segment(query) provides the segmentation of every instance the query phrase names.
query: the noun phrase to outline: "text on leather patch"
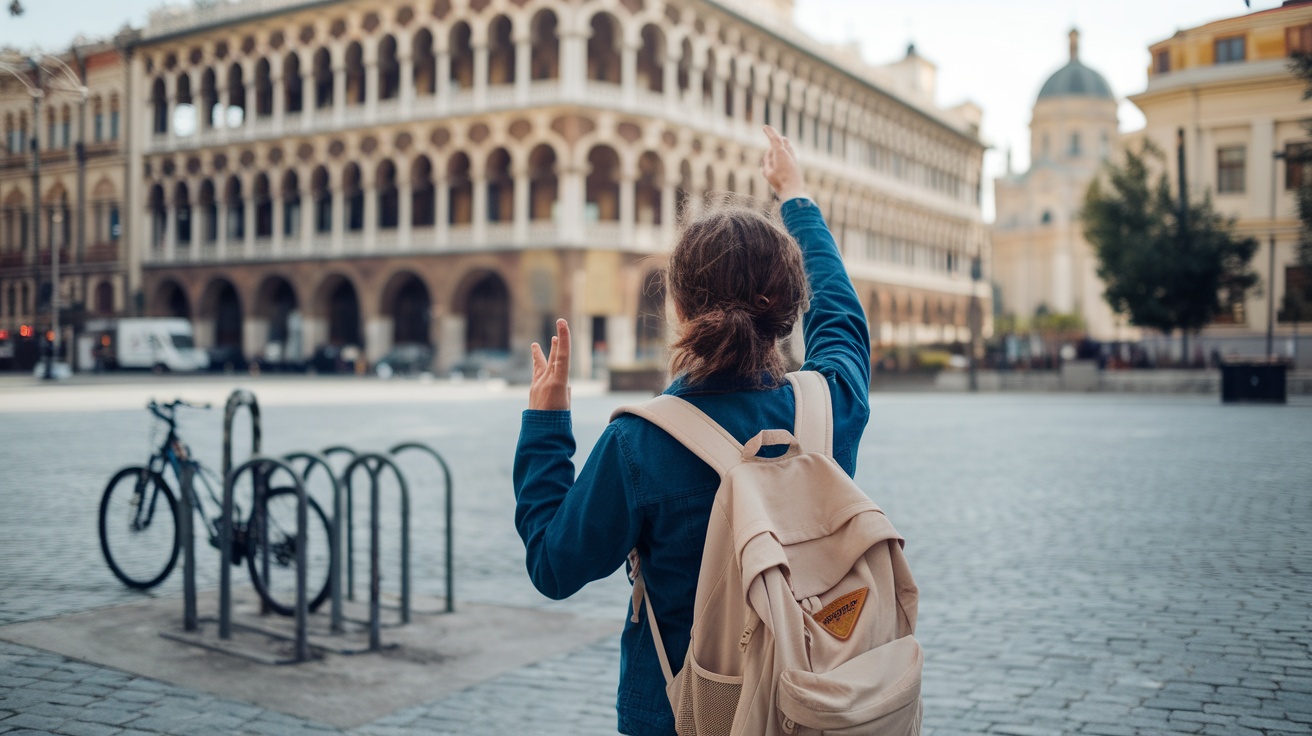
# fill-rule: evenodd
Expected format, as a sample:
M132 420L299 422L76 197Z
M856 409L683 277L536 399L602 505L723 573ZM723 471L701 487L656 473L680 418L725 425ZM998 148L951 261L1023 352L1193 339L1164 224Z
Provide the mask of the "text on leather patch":
M833 635L842 640L846 640L851 634L862 610L870 588L863 588L838 598L832 602L823 609L813 615L814 620Z

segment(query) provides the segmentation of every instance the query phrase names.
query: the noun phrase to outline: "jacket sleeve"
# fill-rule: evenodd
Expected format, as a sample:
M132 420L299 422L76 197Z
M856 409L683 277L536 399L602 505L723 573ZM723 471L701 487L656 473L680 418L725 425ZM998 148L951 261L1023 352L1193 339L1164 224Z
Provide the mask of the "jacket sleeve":
M514 523L526 547L526 565L531 580L540 593L557 600L568 597L592 581L609 576L623 563L636 543L643 519L634 500L632 466L624 439L613 423L608 426L594 447L576 480L571 458L575 450L569 411L524 411L513 470L513 480L517 504Z
M856 448L869 416L870 358L870 336L865 314L834 239L818 207L810 199L796 198L784 202L781 209L785 225L801 248L812 294L810 307L803 317L803 330L806 352L803 370L816 370L827 377L833 397L835 430L834 453L850 474L854 472Z

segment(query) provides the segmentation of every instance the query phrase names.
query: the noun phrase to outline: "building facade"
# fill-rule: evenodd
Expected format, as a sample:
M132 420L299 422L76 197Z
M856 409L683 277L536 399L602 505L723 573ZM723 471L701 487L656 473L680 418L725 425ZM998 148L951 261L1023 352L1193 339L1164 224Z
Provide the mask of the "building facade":
M70 52L39 58L46 71L34 76L27 58L8 60L15 73L0 75L0 116L5 122L5 144L0 156L0 330L21 347L15 367L26 368L35 359L37 343L45 339L51 326L51 255L58 252L60 267L61 344L72 349L77 328L91 318L120 315L131 308L123 205L126 169L126 62L116 45L107 42L74 47ZM40 157L39 177L34 183L32 142L36 138ZM33 89L41 89L39 112L34 110ZM79 167L78 145L85 154Z
M1138 333L1113 314L1105 299L1094 253L1083 235L1080 213L1087 189L1118 140L1117 102L1105 78L1079 60L1079 31L1070 31L1070 61L1045 81L1032 112L1030 166L1026 172L1011 172L995 181L996 216L993 230L994 282L1000 287L1000 311L1023 320L1041 311L1079 315L1090 337L1100 340L1126 340Z
M1306 87L1288 68L1292 54L1312 51L1312 1L1286 1L1283 6L1186 29L1150 47L1151 61L1146 90L1129 97L1146 115L1146 128L1126 137L1129 144L1146 138L1168 155L1170 181L1178 186L1176 163L1177 137L1183 131L1186 183L1191 196L1210 195L1218 211L1235 218L1238 235L1256 237L1261 245L1252 262L1261 284L1244 298L1230 302L1224 314L1200 334L1200 350L1265 355L1267 329L1271 327L1274 354L1289 355L1298 352L1293 342L1299 328L1283 308L1286 293L1299 277L1296 252L1299 223L1295 195L1311 164L1299 160L1312 143L1304 124L1312 115L1312 105L1302 99ZM1304 346L1300 363L1312 365L1312 345Z
M791 26L791 2L675 0L433 0L262 1L156 12L132 50L128 75L132 108L142 111L127 166L136 288L149 315L189 317L201 345L308 356L319 345L357 345L373 361L399 343L435 346L439 370L479 360L526 363L528 342L549 336L555 316L572 320L579 373L661 360L667 335L663 268L679 219L700 206L707 191L768 196L759 168L763 123L773 124L794 139L814 194L829 216L881 345L966 340L969 297L988 293L970 278L970 261L986 254L979 195L982 154L977 107L942 110L932 104L933 66L913 53L889 67L873 68L804 37Z

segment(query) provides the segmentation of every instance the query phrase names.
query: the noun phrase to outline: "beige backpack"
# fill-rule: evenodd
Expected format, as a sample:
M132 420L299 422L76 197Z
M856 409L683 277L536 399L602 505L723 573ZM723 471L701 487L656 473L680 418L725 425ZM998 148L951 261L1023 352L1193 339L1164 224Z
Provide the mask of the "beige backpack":
M789 373L798 405L794 431L765 429L744 446L701 411L682 399L667 395L614 412L639 415L666 431L718 472L722 480L712 509L695 598L691 642L681 671L671 671L635 553L630 555L635 623L645 602L679 736L786 734L919 734L923 653L914 633L918 592L901 549L903 541L881 511L832 458L832 410L827 382L818 372ZM757 457L762 446L788 445L787 453L777 458Z

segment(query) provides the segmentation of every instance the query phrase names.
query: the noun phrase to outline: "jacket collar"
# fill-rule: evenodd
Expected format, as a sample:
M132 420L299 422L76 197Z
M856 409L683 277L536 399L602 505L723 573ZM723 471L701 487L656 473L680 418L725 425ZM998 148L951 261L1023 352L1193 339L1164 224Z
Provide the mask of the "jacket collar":
M772 390L780 385L768 373L764 373L757 379L739 376L731 372L720 372L712 375L695 384L689 382L686 374L682 374L674 379L664 393L681 397L695 395L715 394L746 391Z

